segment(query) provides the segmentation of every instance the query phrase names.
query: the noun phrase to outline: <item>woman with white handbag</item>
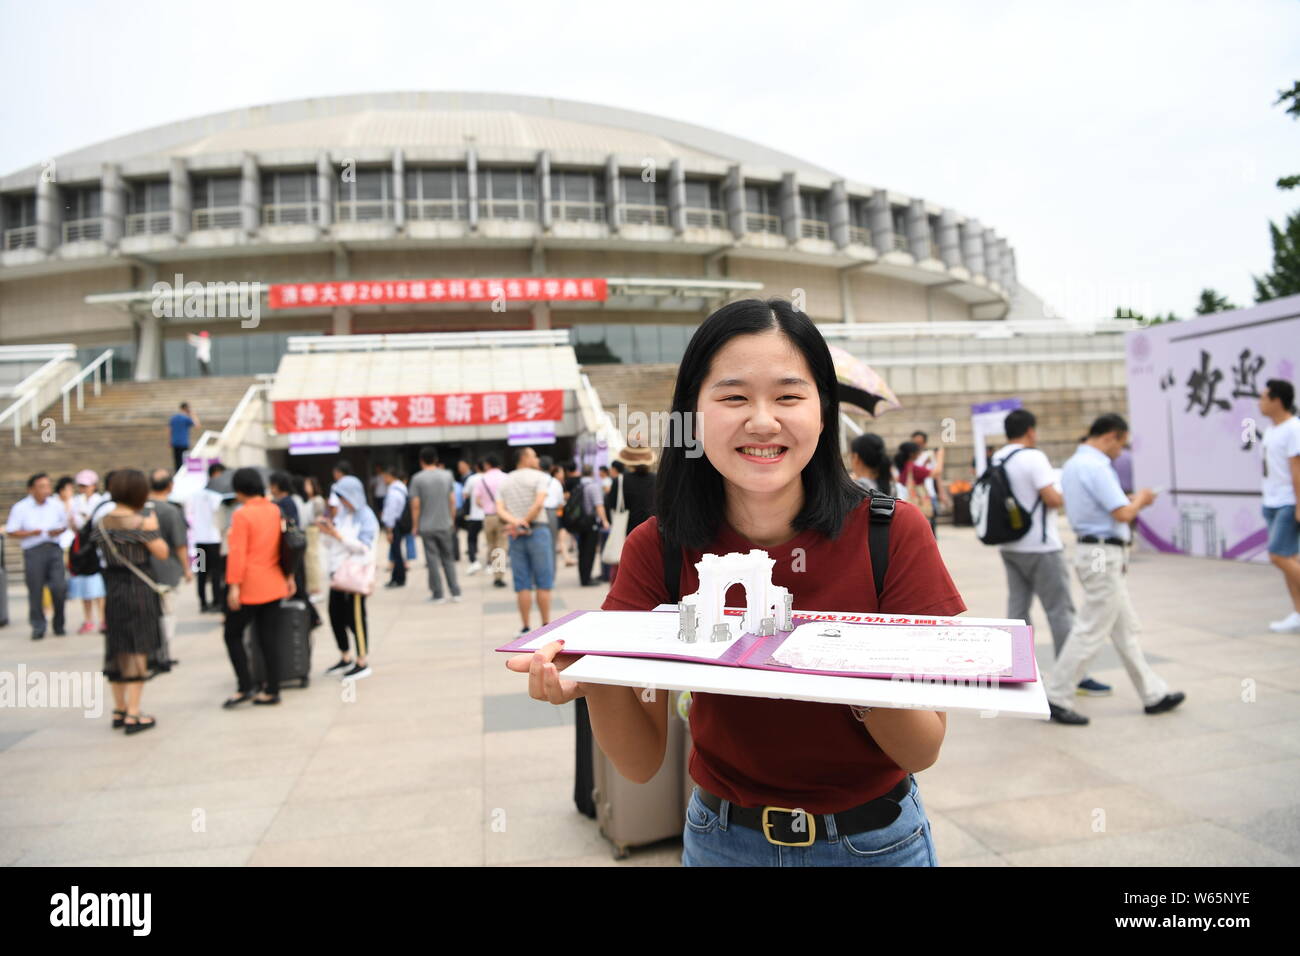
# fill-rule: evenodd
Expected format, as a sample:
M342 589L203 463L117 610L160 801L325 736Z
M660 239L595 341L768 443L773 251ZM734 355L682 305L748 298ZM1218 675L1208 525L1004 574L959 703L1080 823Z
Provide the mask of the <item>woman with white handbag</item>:
M615 581L624 541L636 527L654 514L654 452L639 434L632 434L611 468L615 474L614 483L606 499L606 511L609 516L610 528L602 552L602 561L608 568L610 584Z
M330 621L341 655L340 661L326 671L345 680L368 677L372 671L367 662L368 636L365 598L373 591L376 571L375 543L378 537L378 520L366 503L365 491L359 479L348 474L336 482L332 489L341 504L333 520L324 515L318 521L326 554L330 579L329 608ZM355 640L356 658L354 663L350 655L349 630Z

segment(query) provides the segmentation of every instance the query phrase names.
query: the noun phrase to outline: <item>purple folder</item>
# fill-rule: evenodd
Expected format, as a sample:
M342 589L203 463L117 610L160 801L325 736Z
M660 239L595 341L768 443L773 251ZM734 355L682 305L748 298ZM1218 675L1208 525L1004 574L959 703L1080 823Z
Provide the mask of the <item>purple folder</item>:
M771 637L745 633L719 658L709 659L673 653L667 649L663 652L593 650L566 643L564 653L677 660L706 664L800 673L884 679L895 678L955 681L996 681L1000 683L1029 683L1037 680L1032 628L1025 625L999 624L978 624L973 621L919 616L902 621L872 620L872 614L858 614L801 616L796 612L792 620L796 628L805 623L839 621L889 626L968 626L991 627L1008 632L1012 639L1012 666L991 674L936 674L914 675L910 673L839 671L794 668L772 662L772 656L793 631L779 630ZM503 653L529 653L528 644L584 614L597 613L612 615L627 612L578 610L571 612L540 628L532 630L496 650ZM658 612L676 615L675 611ZM673 644L665 641L666 648Z

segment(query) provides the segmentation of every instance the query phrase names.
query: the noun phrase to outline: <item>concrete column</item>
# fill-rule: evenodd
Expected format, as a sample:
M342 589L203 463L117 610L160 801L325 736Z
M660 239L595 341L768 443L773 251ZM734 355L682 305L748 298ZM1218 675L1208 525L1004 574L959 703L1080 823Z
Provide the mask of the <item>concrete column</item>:
M192 189L186 162L183 157L172 157L170 167L171 234L178 239L186 237L191 229L193 204L192 197Z
M851 287L849 279L849 268L840 269L838 274L842 316L845 323L852 323L856 321L851 295Z
M539 242L535 242L531 249L530 260L531 274L535 276L541 276L545 275L546 269L546 264L545 247Z
M618 163L616 157L612 154L607 156L605 171L607 206L607 221L611 232L618 232L621 225L621 212L619 204L621 200Z
M742 169L738 164L729 168L722 187L723 208L726 210L728 225L735 238L741 238L745 233L744 179Z
M886 190L876 190L868 201L868 216L873 245L882 256L893 250L894 246L893 239L894 234L892 212Z
M392 165L394 212L394 220L396 228L400 230L404 227L406 221L405 194L405 173L404 154L400 148L394 148Z
M340 246L336 246L333 251L333 278L336 280L342 280L350 277L350 254L346 249Z
M552 226L550 163L550 153L544 150L538 153L536 168L537 181L537 193L539 197L539 220L543 231L549 231Z
M334 171L328 152L322 151L317 156L316 167L319 225L323 229L329 228L334 221Z
M829 235L836 247L842 249L849 245L850 208L846 185L842 179L832 183L828 200ZM841 289L845 288L842 276Z
M997 243L996 250L1001 284L1009 294L1014 284L1010 266L1009 242L1004 238L1000 238Z
M918 198L912 200L907 209L906 216L908 247L912 255L918 262L932 258L930 247L931 233L924 200Z
M1006 273L1007 283L1009 289L1014 292L1018 287L1018 273L1016 267L1014 250L1008 246L1006 259L1004 265L1004 269Z
M468 215L469 229L472 231L477 229L479 220L478 211L477 153L475 149L471 148L466 151L466 162L468 182Z
M256 233L260 226L261 218L261 189L259 168L255 157L246 153L242 158L240 194L241 229L250 235Z
M986 275L986 266L983 248L983 228L978 220L970 219L960 229L962 240L964 266L974 275Z
M995 232L992 228L986 228L983 232L981 239L983 248L986 275L991 282L1001 284L1001 271L997 253L997 238Z
M47 254L52 253L61 241L62 210L58 186L56 182L43 176L37 179L35 209L36 247Z
M337 335L348 335L352 333L352 314L351 309L342 307L337 307L332 310L332 334Z
M162 319L153 314L151 302L142 309L129 313L134 322L134 337L136 349L133 376L135 381L152 381L161 377L163 353L162 330ZM144 265L133 269L133 277L137 288L151 289L159 280L159 268L155 265ZM173 281L169 275L168 282Z
M798 184L794 173L784 173L779 186L779 205L783 232L788 241L794 242L800 238L800 221L801 213L799 199Z
M102 234L103 239L109 246L116 246L124 235L126 200L126 187L120 173L120 168L114 164L104 164L101 176L101 200Z
M535 330L546 330L551 328L550 313L551 312L549 303L545 302L538 302L531 305L532 328Z
M939 249L940 257L946 267L951 268L962 266L961 247L955 212L948 207L940 211L939 222L939 233L936 239Z
M686 230L686 195L684 170L680 159L674 158L671 163L669 170L668 192L669 222L676 234L680 235Z

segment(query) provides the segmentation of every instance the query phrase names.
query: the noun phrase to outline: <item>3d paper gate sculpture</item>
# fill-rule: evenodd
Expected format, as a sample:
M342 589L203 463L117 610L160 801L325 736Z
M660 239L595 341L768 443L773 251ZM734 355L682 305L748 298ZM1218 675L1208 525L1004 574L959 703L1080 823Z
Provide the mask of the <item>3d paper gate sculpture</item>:
M697 593L684 596L679 602L679 640L688 643L730 641L746 633L772 635L777 629L792 630L793 596L789 590L772 584L772 572L775 562L765 551L754 549L745 554L733 553L722 555L707 554L695 565L700 583ZM724 614L726 591L737 582L745 588L746 610L739 620Z

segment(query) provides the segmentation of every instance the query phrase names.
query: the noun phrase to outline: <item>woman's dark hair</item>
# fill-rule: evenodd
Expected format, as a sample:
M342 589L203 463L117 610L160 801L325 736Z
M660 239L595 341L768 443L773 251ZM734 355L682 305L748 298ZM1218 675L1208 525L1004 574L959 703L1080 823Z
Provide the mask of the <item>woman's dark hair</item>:
M249 467L237 469L232 478L232 487L233 491L249 496L257 496L266 494L262 478L256 469Z
M906 441L901 444L898 452L894 457L893 461L896 468L901 472L908 462L918 454L921 449L919 444L911 441Z
M802 473L804 506L792 521L797 532L812 529L834 539L839 534L847 517L865 496L865 491L853 483L844 467L838 447L839 398L837 380L828 347L812 320L785 300L774 298L768 300L748 299L726 304L710 315L694 332L681 360L673 396L667 436L656 476L655 501L672 504L658 509L659 528L669 545L698 550L708 546L715 537L725 514L725 493L721 475L704 454L688 458L683 424L694 423L700 390L716 353L734 336L780 331L800 352L810 368L819 396L823 425L816 449Z
M304 500L310 500L318 496L322 496L319 481L313 476L306 476L303 481L303 489L301 493Z
M143 472L136 469L120 469L110 473L108 485L108 491L115 503L136 510L143 508L148 498L149 488L149 481Z
M890 463L883 440L879 435L872 433L865 433L854 438L850 445L851 452L858 458L873 477L878 488L882 493L890 496L894 495L893 481L890 469Z
M74 485L74 479L72 476L64 475L59 478L55 483L54 488L54 495L59 496L63 488L69 485Z

